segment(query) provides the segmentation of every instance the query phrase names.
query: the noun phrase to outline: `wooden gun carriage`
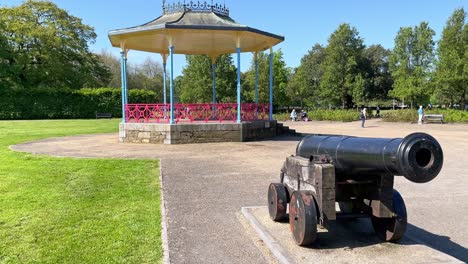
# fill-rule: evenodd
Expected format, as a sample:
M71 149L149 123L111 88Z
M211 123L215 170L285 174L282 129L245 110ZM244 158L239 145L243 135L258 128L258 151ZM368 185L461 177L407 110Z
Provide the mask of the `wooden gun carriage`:
M289 204L289 224L297 245L309 245L317 239L317 224L326 229L330 221L334 221L338 218L347 218L370 217L374 229L378 237L385 241L396 241L403 237L407 224L407 214L405 205L401 196L393 187L395 175L403 176L412 182L425 183L436 177L442 168L443 160L443 152L438 142L430 135L423 133L414 133L402 138L387 139L381 138L366 138L326 135L313 135L305 137L297 146L295 156L287 157L280 174L280 183L271 183L268 192L268 204L270 217L275 221L282 221L288 218L287 208ZM339 210L335 210L338 203Z

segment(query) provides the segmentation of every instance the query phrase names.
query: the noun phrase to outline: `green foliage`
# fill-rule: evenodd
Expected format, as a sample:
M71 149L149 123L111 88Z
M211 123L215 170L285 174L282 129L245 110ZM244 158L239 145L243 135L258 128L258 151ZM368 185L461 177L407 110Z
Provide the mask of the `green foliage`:
M418 118L418 114L416 110L405 109L403 110L393 110L382 112L382 119L383 121L392 122L417 122Z
M455 109L433 109L431 110L425 110L426 115L427 114L443 114L444 116L444 120L445 122L458 123L462 122L467 123L468 121L468 111L459 110Z
M201 55L186 55L187 65L183 70L183 75L180 81L180 92L181 90L180 99L181 102L199 103L213 102L212 89L213 80L212 75L212 61L209 56ZM216 58L216 100L219 102L234 102L236 97L236 69L233 64L232 57L229 55L223 55Z
M380 45L372 45L364 50L365 63L364 67L367 74L368 81L366 89L364 96L365 96L364 101L358 103L362 104L369 105L369 101L383 100L387 99L388 92L392 89L392 83L393 83L389 68L388 57L391 51L384 48Z
M309 119L312 120L316 120L320 121L324 120L335 121L340 121L347 122L359 120L359 114L360 113L355 110L313 110L315 111L308 112Z
M320 98L326 103L330 103L334 105L341 105L346 108L353 107L353 96L361 98L366 85L362 75L366 74L362 70L363 55L364 47L363 41L356 29L348 24L341 24L337 30L331 35L328 41L328 45L325 50L326 54L326 58L323 64L323 76L320 85Z
M421 22L419 26L412 27L404 27L400 29L395 39L395 47L389 58L391 73L394 80L394 86L388 95L404 100L411 101L417 103L422 103L427 102L431 93L429 86L430 78L435 59L434 54L434 44L433 37L436 33L429 26L427 22Z
M118 120L67 120L53 121L0 121L0 168L0 206L1 210L0 219L0 263L106 263L110 262L131 263L162 262L160 197L158 174L158 162L150 160L90 159L58 158L13 152L8 149L10 145L44 138L79 134L116 132L118 128Z
M11 77L12 73L16 68L8 63L13 59L14 55L11 50L7 39L1 32L5 32L5 24L0 18L0 90L13 86L11 82Z
M389 50L384 49L381 45L373 45L363 49L362 39L360 40L355 29L351 29L344 24L341 29L337 30L333 39L329 38L334 44L323 47L316 43L306 56L302 57L301 64L295 70L288 85L288 95L293 101L293 105L314 107L330 105L335 106L339 105L343 106L343 99L346 99L345 108L354 105L369 105L369 102L386 101L388 92L392 86L392 80L389 69L388 60ZM327 68L327 76L324 84L324 72ZM328 58L328 54L333 54L332 58ZM345 89L336 89L341 86ZM337 72L342 71L341 75Z
M392 122L417 122L418 118L417 110L404 109L406 110L392 110L383 112L382 117L383 121ZM426 110L425 108L425 114L444 114L444 121L447 122L459 123L460 122L468 122L468 111L459 110L451 109L438 109Z
M147 57L144 62L139 65L128 64L127 68L128 90L137 89L149 90L156 93L156 98L155 96L154 102L163 102L163 74L163 66L158 62L154 60L150 57Z
M108 83L104 85L105 87L120 88L121 86L121 65L120 58L119 58L115 56L110 52L104 49L100 53L96 54L105 67L107 67L111 74L111 78L109 78ZM129 70L128 74L129 76L134 72L130 71ZM131 88L129 82L129 89Z
M290 113L286 112L279 112L281 113L277 113L273 114L273 116L274 120L281 121L286 121L290 120Z
M287 87L290 76L290 69L286 67L286 63L284 61L282 50L273 51L273 104L276 106L284 106L289 105L290 100L287 94ZM259 52L257 57L258 67L258 89L259 103L269 103L270 72L270 54L265 52ZM242 101L255 102L255 58L252 59L251 66L244 76L244 81L242 85Z
M288 85L287 94L291 99L293 105L297 105L302 106L306 105L311 106L315 106L316 102L319 98L318 94L320 82L323 74L322 64L325 60L325 48L319 44L315 44L309 52L301 60L301 64L295 70Z
M94 43L96 36L93 28L82 23L81 19L70 15L64 10L59 8L53 3L49 1L39 1L29 0L16 7L0 7L0 24L2 29L0 33L0 46L6 46L7 53L0 52L0 63L8 65L10 69L7 76L12 88L34 88L55 87L76 89L84 86L93 87L102 85L108 81L110 74L107 68L103 66L97 56L89 51L88 43Z
M454 11L454 12L447 22L438 45L438 61L434 80L435 90L435 96L439 102L448 104L451 103L458 103L462 105L467 104L466 99L468 91L468 24L466 23L467 15L463 8L461 8Z
M347 122L359 120L359 112L352 110L328 110L316 109L306 113L308 113L309 120L318 121L338 121ZM279 113L274 115L275 120L283 121L290 120L290 113Z
M26 90L15 90L11 91L7 90L0 91L0 119L6 120L11 119L59 119L82 118L95 118L95 112L101 112L112 113L113 117L121 117L121 93L120 89L113 88L85 89L87 88L76 91L74 90L39 89L24 91ZM155 93L151 91L141 90L129 90L129 97L130 103L149 103L154 102Z

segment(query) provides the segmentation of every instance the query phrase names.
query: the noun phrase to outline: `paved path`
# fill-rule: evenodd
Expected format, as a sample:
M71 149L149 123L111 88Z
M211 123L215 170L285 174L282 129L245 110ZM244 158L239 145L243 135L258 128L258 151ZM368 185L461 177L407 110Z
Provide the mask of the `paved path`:
M298 138L282 137L272 140L244 143L226 143L179 145L162 145L122 144L117 142L118 138L117 134L102 134L97 135L56 138L22 144L12 147L14 150L59 156L93 157L146 158L161 158L162 182L167 211L170 258L172 263L267 263L271 260L257 248L258 241L247 234L238 217L241 207L262 205L266 204L266 193L269 182L278 181L280 168L286 156L294 153ZM468 125L440 125L392 124L369 120L367 128L361 129L359 123L305 122L287 123L299 132L308 133L326 133L381 137L402 137L412 132L421 131L430 133L440 142L444 150L445 158L444 168L438 178L429 183L420 185L411 183L400 177L396 179L395 185L405 199L409 214L409 231L412 236L438 250L464 261L468 263L468 229L466 225L468 221L468 176L465 167L468 163Z

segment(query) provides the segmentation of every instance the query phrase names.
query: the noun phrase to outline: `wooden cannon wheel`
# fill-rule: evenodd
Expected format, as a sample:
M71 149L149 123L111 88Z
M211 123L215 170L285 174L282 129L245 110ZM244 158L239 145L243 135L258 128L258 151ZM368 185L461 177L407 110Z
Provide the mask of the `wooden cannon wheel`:
M377 236L381 239L388 242L393 242L397 241L403 237L406 231L407 225L407 213L405 204L403 199L397 190L393 190L393 208L396 216L392 218L381 218L373 216L371 218L372 224Z
M317 236L317 212L315 202L311 191L294 191L291 197L289 214L289 218L290 228L297 245L306 246L312 244L316 240Z
M271 183L269 187L268 194L268 206L270 218L275 221L281 221L286 219L286 214L288 198L288 194L286 188L283 184L279 183Z

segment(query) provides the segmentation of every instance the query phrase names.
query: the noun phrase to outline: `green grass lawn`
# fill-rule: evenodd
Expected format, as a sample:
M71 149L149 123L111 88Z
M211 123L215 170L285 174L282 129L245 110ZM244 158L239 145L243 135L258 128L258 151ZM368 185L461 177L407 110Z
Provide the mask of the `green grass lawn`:
M42 121L0 121L0 263L146 263L162 262L161 222L158 161L150 160L96 159L57 158L13 152L8 149L9 145L42 138L68 135L111 132L117 132L119 120L64 120Z

